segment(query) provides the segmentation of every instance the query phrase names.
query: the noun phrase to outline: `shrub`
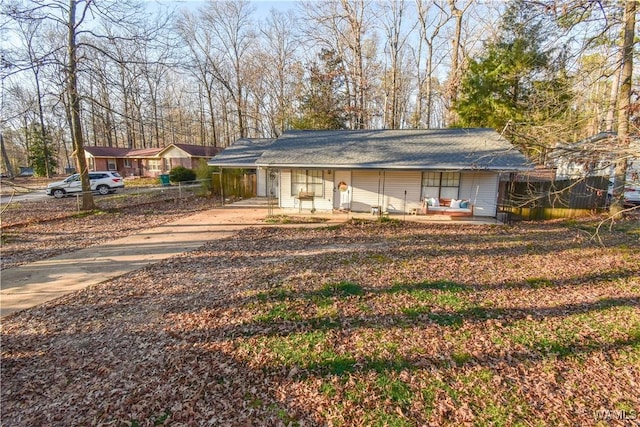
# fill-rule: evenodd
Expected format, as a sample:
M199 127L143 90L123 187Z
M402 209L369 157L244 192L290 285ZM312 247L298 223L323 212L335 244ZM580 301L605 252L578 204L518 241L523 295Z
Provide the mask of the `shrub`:
M200 160L195 170L196 175L197 179L201 182L201 190L204 195L212 195L213 191L213 173L217 171L216 167L209 166L205 160Z
M178 182L193 181L196 179L196 175L194 171L183 166L175 166L169 173L170 181L174 182Z

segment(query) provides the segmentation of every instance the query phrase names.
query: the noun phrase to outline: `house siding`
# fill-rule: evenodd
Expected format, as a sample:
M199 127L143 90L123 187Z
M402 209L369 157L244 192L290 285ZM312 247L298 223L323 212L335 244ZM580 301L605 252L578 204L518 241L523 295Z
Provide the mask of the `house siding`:
M268 189L267 170L263 168L256 169L257 189L257 197L268 197Z
M280 206L283 208L293 208L296 202L295 197L291 195L291 169L280 170Z
M421 179L422 175L420 171L383 171L384 185L384 195L382 204L383 210L393 213L408 213L411 209L420 207Z
M280 170L280 207L285 208L299 208L299 202L295 195L291 195L291 179L292 173L291 169ZM313 205L317 210L333 210L333 174L326 170L323 170L323 194L315 197ZM304 201L301 209L311 209L311 202Z
M374 170L354 170L352 173L352 187L353 191L352 204L352 211L357 212L365 212L370 211L372 206L380 206L382 203L382 198L379 193L382 189L382 171Z
M460 186L459 197L462 199L469 199L474 206L474 215L478 216L495 217L497 213L497 199L499 184L499 175L495 173L485 172L473 172L469 173L462 173Z
M370 212L372 207L379 206L391 213L408 213L414 208L421 209L421 199L422 171L360 170L351 170L351 209L355 212ZM488 172L462 172L459 193L460 198L470 200L474 205L474 215L480 216L495 217L497 210L497 197L499 180L497 174ZM291 194L291 170L280 170L280 207L285 208L299 208L298 200ZM315 208L319 210L330 210L334 207L332 198L336 196L335 183L333 179L335 171L330 175L324 170L324 194L314 200ZM303 210L311 207L310 202L303 202Z

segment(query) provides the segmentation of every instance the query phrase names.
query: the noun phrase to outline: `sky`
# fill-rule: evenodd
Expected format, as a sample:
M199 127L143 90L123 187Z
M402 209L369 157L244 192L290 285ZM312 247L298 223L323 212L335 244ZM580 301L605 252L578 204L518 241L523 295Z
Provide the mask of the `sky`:
M285 10L295 8L296 0L279 0L275 1L271 0L251 0L250 3L256 6L257 15L261 17L267 15L271 9ZM207 4L211 0L145 0L149 3L153 3L164 6L171 6L180 8L185 7L191 9L196 9Z

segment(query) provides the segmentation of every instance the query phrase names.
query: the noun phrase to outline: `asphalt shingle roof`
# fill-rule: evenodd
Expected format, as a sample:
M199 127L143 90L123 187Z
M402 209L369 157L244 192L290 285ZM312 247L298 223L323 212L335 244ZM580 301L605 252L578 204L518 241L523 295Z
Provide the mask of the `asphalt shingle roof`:
M85 146L84 150L95 157L106 157L151 158L159 156L162 152L172 147L176 147L194 157L213 157L222 149L217 147L183 144L176 144L161 148L148 148L134 149L110 147L90 146Z
M428 130L376 130L342 131L288 131L265 148L263 153L256 161L256 165L273 167L391 169L479 169L511 171L531 169L533 165L508 141L492 129L432 129Z
M276 139L250 139L244 138L236 141L230 146L225 149L208 162L210 165L231 167L244 168L255 168L257 161L270 144L271 145Z
M92 146L84 146L84 151L89 153L95 157L123 157L127 155L130 150L125 148L108 147Z

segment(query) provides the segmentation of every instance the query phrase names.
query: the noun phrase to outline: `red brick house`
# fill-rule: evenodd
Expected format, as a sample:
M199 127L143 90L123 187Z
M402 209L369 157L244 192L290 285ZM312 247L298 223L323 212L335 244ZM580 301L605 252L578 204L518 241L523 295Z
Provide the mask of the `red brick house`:
M124 176L149 176L154 177L164 173L168 173L173 167L182 166L192 169L196 168L201 161L208 161L223 149L215 147L184 144L172 144L163 148L128 149L124 148L102 147L90 146L84 148L88 166L90 171L101 170L110 170L117 171Z

